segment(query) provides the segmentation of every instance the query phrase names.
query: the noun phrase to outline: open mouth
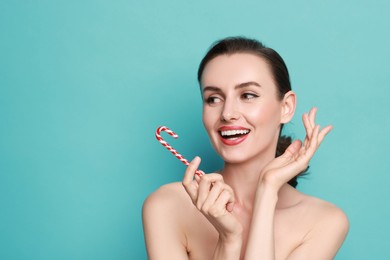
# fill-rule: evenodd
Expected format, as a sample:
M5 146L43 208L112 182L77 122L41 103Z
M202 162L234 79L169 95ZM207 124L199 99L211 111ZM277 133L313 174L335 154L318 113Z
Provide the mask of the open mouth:
M220 136L224 139L233 140L239 139L240 138L248 134L249 134L250 130L248 129L244 129L240 130L227 130L219 131Z

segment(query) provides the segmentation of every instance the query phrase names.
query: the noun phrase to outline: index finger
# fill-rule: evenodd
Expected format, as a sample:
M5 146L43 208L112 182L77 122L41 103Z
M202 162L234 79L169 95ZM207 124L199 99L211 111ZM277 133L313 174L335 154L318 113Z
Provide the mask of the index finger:
M190 163L187 168L184 175L182 182L185 187L191 184L194 178L196 170L197 170L199 166L201 161L200 157L196 156Z

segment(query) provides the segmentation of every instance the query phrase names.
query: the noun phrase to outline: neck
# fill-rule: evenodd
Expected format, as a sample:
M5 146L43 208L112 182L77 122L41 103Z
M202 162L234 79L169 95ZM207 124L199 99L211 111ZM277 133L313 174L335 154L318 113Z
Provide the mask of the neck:
M224 177L224 181L233 189L235 194L236 202L248 209L251 209L255 196L259 180L261 178L262 170L274 157L272 154L268 156L262 156L261 159L257 158L240 163L233 163L225 162L224 168L221 172Z

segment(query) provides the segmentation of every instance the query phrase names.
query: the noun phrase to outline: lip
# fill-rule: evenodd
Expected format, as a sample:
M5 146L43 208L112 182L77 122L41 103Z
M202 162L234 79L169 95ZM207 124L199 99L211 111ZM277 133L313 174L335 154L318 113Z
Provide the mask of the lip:
M234 130L249 130L249 129L244 127L238 126L222 126L217 130L219 131Z
M233 139L226 139L222 137L220 133L221 131L234 130L249 130L249 129L244 127L238 126L223 126L218 129L218 135L222 143L226 145L232 146L237 145L243 142L248 136L250 132L247 134L237 138Z

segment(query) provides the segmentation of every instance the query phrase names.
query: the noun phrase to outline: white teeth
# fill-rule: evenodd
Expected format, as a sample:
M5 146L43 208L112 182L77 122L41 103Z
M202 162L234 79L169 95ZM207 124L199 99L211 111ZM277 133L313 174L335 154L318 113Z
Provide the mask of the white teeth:
M228 130L224 131L221 131L221 135L223 136L227 136L240 135L249 133L249 130Z

